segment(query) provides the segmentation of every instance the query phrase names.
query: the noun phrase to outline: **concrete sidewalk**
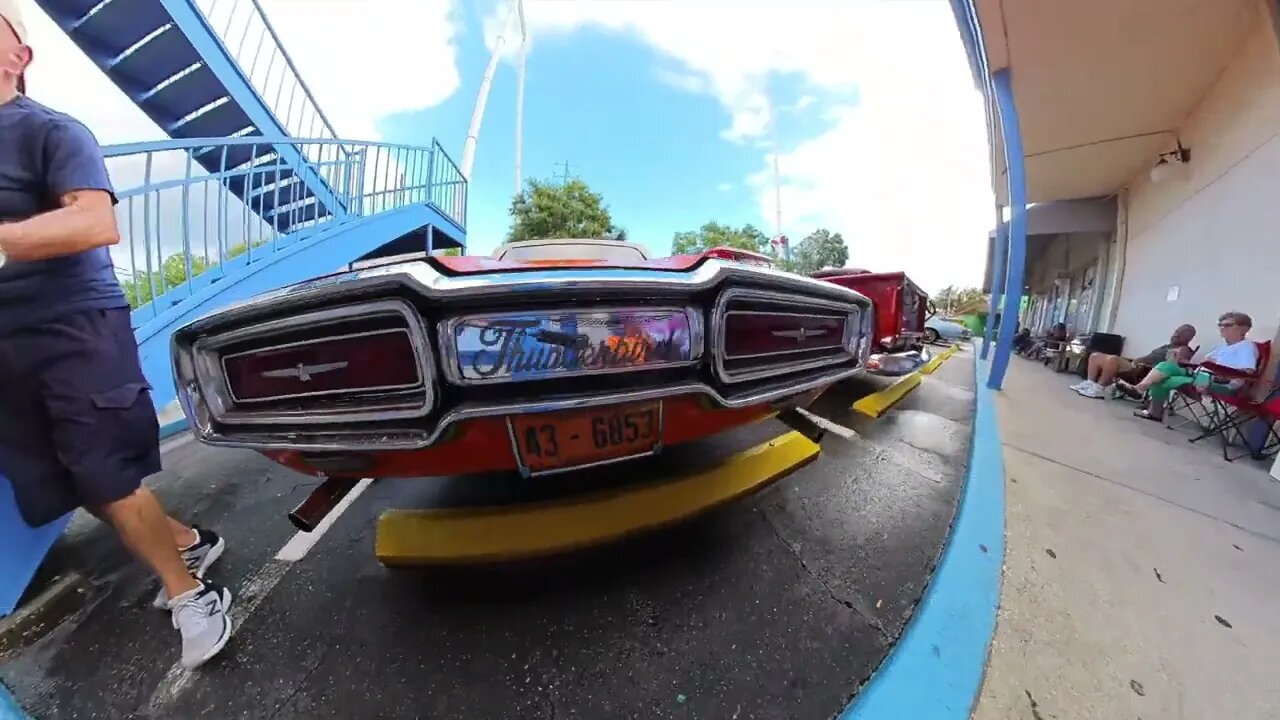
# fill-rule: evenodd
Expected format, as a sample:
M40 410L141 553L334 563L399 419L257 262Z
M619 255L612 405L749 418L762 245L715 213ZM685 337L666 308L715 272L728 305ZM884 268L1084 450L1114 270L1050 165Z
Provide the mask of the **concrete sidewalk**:
M1001 606L986 682L973 717L983 720L1120 719L1259 720L1280 717L1280 612L1280 487L1261 465L1247 459L1224 463L1216 439L1188 444L1189 433L1131 417L1134 403L1086 399L1067 389L1076 379L1015 358L997 403L1006 464L1007 550Z

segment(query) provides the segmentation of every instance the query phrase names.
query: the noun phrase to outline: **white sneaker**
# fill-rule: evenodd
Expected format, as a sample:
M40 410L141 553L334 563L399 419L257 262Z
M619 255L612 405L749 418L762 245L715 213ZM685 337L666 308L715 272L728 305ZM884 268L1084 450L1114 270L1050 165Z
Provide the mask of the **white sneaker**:
M203 578L212 564L222 555L226 547L225 540L212 531L193 526L193 530L197 536L197 540L191 545L181 551L181 556L188 570L197 578ZM153 606L157 609L168 609L169 599L162 586L153 601Z
M173 599L169 604L173 626L180 631L182 638L182 666L188 669L194 669L218 654L225 646L232 634L232 623L228 614L233 599L230 591L207 580L200 580L200 586Z
M1085 397L1099 399L1105 398L1105 391L1103 387L1094 382L1090 382L1086 385L1084 385L1077 389L1077 393Z

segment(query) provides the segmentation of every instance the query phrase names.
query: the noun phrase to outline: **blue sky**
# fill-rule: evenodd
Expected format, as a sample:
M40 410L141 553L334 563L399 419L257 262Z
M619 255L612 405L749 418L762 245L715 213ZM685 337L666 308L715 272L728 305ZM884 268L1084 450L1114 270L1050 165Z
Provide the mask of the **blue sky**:
M586 27L572 36L541 43L527 61L523 172L526 177L560 178L567 160L571 172L604 196L615 221L627 229L632 239L658 252L668 252L673 231L694 229L710 219L733 223L761 222L754 198L743 186L742 178L759 167L764 149L739 147L718 137L729 116L714 98L680 89L659 80L660 59L644 44L615 32ZM490 252L509 228L508 208L514 187L515 67L504 62L495 78L478 145L468 212L470 251L478 253ZM423 143L438 135L456 162L461 162L462 148L478 86L489 54L479 30L480 18L472 16L459 52L462 88L439 107L395 114L380 120L379 129L392 141Z
M778 109L783 230L795 243L819 226L844 234L852 265L877 270L904 269L928 289L981 282L986 231L994 221L981 102L970 75L947 0L525 0L531 35L526 92L524 175L552 178L562 162L604 196L616 221L656 253L668 252L672 234L714 220L735 225L752 223L772 235L776 207L772 179L769 97ZM473 102L508 0L260 0L317 100L344 137L425 144L436 136L459 163ZM106 144L157 138L162 134L34 7L29 18L37 60L30 73L37 99L82 118ZM487 253L505 236L514 178L514 44L509 42L490 94L470 189L469 244L472 253Z

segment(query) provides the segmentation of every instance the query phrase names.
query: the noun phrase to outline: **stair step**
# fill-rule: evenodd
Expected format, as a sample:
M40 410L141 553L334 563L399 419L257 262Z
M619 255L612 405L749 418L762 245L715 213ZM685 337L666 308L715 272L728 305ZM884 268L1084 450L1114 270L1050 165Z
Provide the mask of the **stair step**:
M268 145L245 144L241 145L213 146L195 150L194 155L201 164L215 172L223 168L235 168L250 162L255 158L262 157L271 151ZM260 135L256 130L241 137Z
M233 101L227 101L179 124L165 128L171 136L177 138L195 138L226 137L252 125L246 113Z
M301 224L332 215L331 211L316 200L308 204L297 207L279 210L280 215L275 215L275 211L263 212L262 216L269 224L274 225L279 232L284 233L291 232L293 228Z
M171 18L159 0L109 0L96 11L78 23L72 31L71 35L87 40L113 57L131 47L153 32L170 22Z
M194 70L183 75L141 100L139 104L144 110L157 109L159 115L170 118L170 122L176 121L227 96L226 89L210 69L202 64ZM218 132L213 135L221 136L227 133ZM249 120L244 116L246 125Z
M312 192L300 181L283 184L276 188L272 188L261 193L247 196L244 201L256 212L260 215L268 218L273 216L278 212L282 215L286 215L291 211L287 209L276 209L315 198Z
M293 168L282 163L278 164L272 163L268 167L255 170L252 174L230 178L226 182L228 188L239 197L245 197L249 195L276 194L277 189L281 195L286 194L288 186L300 183ZM265 190L260 190L264 185L276 184L276 186Z
M111 66L110 71L131 88L135 97L152 90L181 71L201 60L199 54L177 26L171 25L162 32L117 61Z

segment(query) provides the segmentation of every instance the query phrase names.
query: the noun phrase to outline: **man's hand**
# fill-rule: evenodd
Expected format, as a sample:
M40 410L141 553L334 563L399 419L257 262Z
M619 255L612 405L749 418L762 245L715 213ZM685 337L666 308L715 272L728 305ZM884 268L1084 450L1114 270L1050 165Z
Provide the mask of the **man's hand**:
M20 222L0 225L0 248L10 261L19 262L39 260L72 255L88 250L117 244L120 238L114 212L114 206L111 194L101 190L78 190L66 193L60 199L61 207L57 210L41 214Z

